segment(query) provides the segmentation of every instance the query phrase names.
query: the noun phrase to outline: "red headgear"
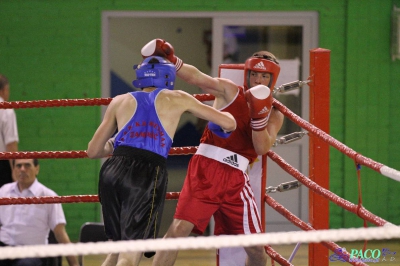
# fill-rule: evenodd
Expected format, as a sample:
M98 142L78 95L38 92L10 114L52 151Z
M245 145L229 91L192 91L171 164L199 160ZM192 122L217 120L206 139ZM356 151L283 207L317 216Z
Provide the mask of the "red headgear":
M271 74L271 79L269 84L268 85L269 88L273 91L280 71L280 67L278 63L273 62L271 57L270 56L262 55L256 55L246 60L244 68L244 86L245 90L249 89L249 79L250 71L269 73Z

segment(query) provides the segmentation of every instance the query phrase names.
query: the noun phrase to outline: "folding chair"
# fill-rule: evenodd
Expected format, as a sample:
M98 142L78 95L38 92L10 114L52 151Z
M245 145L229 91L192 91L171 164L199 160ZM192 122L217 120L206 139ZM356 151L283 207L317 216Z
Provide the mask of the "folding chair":
M80 230L79 242L83 243L92 242L101 242L108 241L108 240L105 234L104 228L104 224L99 222L87 222L82 225L82 226ZM84 256L80 255L78 257L78 261L80 266L83 266L83 257Z

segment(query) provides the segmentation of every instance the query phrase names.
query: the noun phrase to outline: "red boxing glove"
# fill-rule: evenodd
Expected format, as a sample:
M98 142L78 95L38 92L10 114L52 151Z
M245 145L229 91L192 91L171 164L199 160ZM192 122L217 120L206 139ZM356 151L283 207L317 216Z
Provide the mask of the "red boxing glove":
M141 50L141 54L143 58L146 58L150 56L160 56L165 58L175 65L176 71L179 71L183 64L182 60L174 54L174 49L172 45L164 40L160 39L153 39L153 40L147 43Z
M269 117L271 112L273 99L271 90L266 86L262 85L258 85L253 87L245 92L245 96L250 108L251 126L253 130L257 131L261 131L265 129L267 125Z

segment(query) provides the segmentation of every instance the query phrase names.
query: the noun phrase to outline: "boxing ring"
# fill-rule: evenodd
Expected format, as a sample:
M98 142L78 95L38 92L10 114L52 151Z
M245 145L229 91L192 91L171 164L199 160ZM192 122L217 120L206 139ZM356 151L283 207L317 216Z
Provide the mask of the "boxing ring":
M88 243L5 247L1 248L0 259L9 259L33 257L46 257L76 255L90 255L110 253L156 250L220 249L224 248L263 245L272 261L282 265L293 265L291 261L292 257L287 259L274 250L271 245L308 243L310 266L329 266L329 250L351 265L368 265L362 260L353 258L350 253L334 242L341 241L358 241L392 239L400 239L400 227L389 222L365 209L360 200L357 205L340 197L329 190L329 147L333 147L355 162L356 168L364 166L396 181L400 181L400 172L364 156L353 150L329 135L329 80L330 51L318 48L310 51L310 76L307 82L310 89L310 123L304 120L275 99L273 105L288 118L304 130L278 138L275 145L281 145L305 136L309 136L309 177L305 176L272 150L262 157L264 163L269 158L297 181L283 184L277 187L265 189L266 183L265 170L262 185L262 201L303 231L268 233L252 235L218 236L206 236L184 238ZM309 221L305 222L289 211L270 196L270 192L294 189L301 184L309 189ZM112 98L97 98L95 99L51 100L15 102L1 102L0 108L38 108L47 107L108 105ZM99 202L98 195L72 195L70 196L19 198L0 198L0 205L19 204L80 203ZM368 222L376 226L368 228L329 229L329 207L330 202L358 216L364 223ZM27 158L50 159L87 158L86 151L34 151L30 152L0 152L0 159L14 159ZM169 156L189 155L196 152L197 147L176 147L171 149ZM201 101L213 100L213 96L205 94L193 95ZM168 192L166 200L176 200L179 196L179 192ZM265 228L265 204L262 204L261 211L262 223Z

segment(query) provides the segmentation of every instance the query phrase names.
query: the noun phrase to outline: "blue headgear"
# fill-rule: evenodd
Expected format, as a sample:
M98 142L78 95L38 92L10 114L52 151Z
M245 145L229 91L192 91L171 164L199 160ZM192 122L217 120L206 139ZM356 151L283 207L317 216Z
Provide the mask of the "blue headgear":
M156 56L152 56L143 60L140 65L133 65L136 72L136 77L137 79L132 82L133 86L141 89L147 87L167 88L173 91L174 87L174 83L176 76L176 70L174 65L165 59L161 57Z

